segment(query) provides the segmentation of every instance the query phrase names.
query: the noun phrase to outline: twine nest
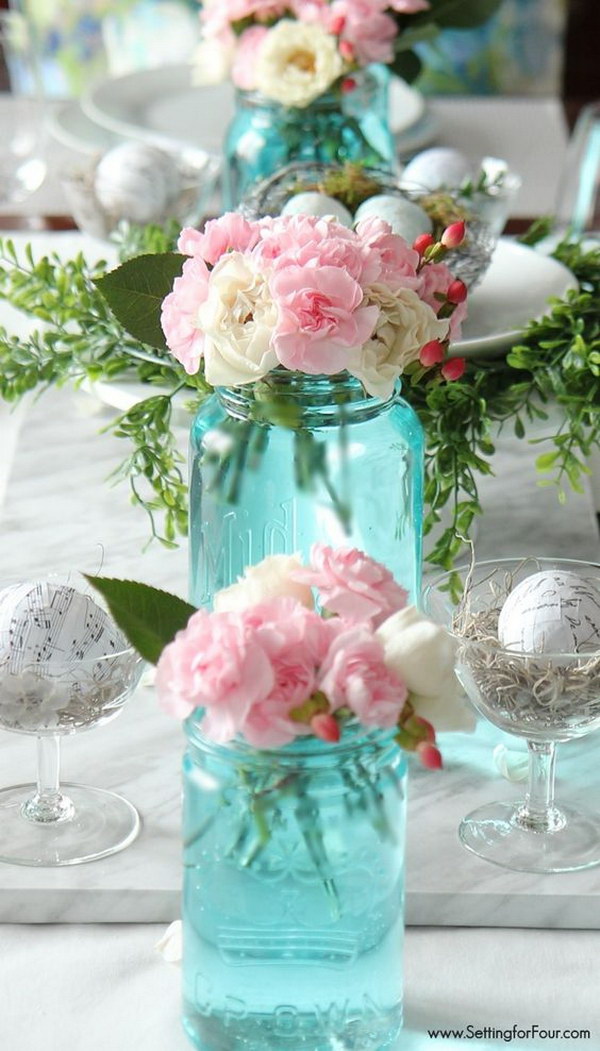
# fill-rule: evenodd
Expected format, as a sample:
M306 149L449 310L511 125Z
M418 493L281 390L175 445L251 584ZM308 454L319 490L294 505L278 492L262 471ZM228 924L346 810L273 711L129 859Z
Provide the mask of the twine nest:
M476 689L478 703L493 722L512 732L525 736L532 734L554 740L567 739L589 732L595 722L600 723L600 656L597 652L571 655L558 655L510 653L503 648L498 638L498 620L504 602L513 588L515 575L507 573L501 581L491 578L476 585L478 592L487 585L484 608L475 608L482 601L475 595L471 572L467 578L464 595L453 619L453 630L456 636L465 640L466 645L459 647L458 661L463 673Z

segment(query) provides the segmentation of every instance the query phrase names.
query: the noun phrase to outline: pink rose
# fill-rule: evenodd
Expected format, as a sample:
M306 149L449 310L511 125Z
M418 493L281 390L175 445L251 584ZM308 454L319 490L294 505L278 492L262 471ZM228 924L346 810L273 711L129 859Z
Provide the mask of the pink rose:
M222 256L231 251L245 252L253 248L259 238L260 229L258 224L250 222L236 212L229 212L218 218L207 222L202 232L191 228L183 228L178 241L178 249L181 253L200 258L213 267Z
M203 260L197 257L188 259L183 265L182 275L175 279L172 292L165 297L161 310L161 323L167 344L174 356L184 367L188 374L195 374L198 370L200 361L204 352L204 336L197 326L197 316L199 308L206 300L208 293L209 272Z
M263 26L251 26L240 36L231 72L232 80L235 86L243 90L252 90L256 88L255 77L255 70L259 52L265 37L269 31Z
M212 2L205 3L199 15L206 35L219 32L223 27L248 18L252 18L258 21L266 22L283 14L287 7L285 0L212 0Z
M273 346L281 364L290 369L312 374L334 374L346 368L348 349L362 346L372 333L378 318L378 307L363 306L363 289L350 275L336 267L291 266L275 273L270 280L270 286L278 311L278 320L273 336Z
M297 579L318 589L322 606L329 611L353 623L367 622L375 629L392 614L406 607L407 592L396 583L392 575L384 566L357 549L342 548L334 549L321 543L312 546L310 568L300 569L294 574Z
M418 290L421 299L431 307L437 315L442 304L436 297L437 292L445 295L455 280L446 263L431 263L424 265L420 273L420 286ZM460 340L462 323L465 319L468 311L467 302L463 302L456 306L449 320L449 330L451 341Z
M267 695L252 705L241 727L241 731L248 742L255 747L264 748L279 747L288 743L298 735L312 732L309 726L290 719L290 710L303 704L316 690L316 670L327 651L333 632L329 625L317 614L292 598L276 598L249 609L244 620L251 626L258 644L268 657L274 678L273 686Z
M205 708L202 727L207 736L220 743L228 742L239 732L252 706L271 692L275 678L270 659L242 618L234 614L199 611L190 618L187 625L163 651L157 666L156 687L161 708L181 719L197 708Z
M319 687L325 694L334 710L348 706L363 725L390 729L396 725L408 694L406 685L385 666L383 647L366 625L353 625L337 635L321 668L319 679Z
M356 224L356 233L370 256L378 259L380 270L379 280L393 290L403 287L418 291L422 282L416 270L420 260L419 254L400 236L393 233L390 225L385 221L372 216Z

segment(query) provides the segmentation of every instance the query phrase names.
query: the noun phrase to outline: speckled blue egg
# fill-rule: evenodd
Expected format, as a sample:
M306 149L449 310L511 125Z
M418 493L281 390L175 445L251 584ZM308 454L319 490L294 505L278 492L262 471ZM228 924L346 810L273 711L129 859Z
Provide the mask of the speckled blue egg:
M307 191L292 196L283 207L281 214L285 216L304 215L319 217L333 216L340 224L352 228L353 221L351 213L339 200L317 191Z
M355 224L365 219L375 217L384 220L390 224L394 233L400 235L411 245L418 235L432 232L432 222L428 215L420 206L405 198L388 194L370 197L360 205L355 214Z
M459 187L466 179L474 177L473 167L469 160L460 152L451 148L440 147L426 150L416 155L406 167L402 175L402 185L408 187L416 184L432 191L445 187L450 188Z

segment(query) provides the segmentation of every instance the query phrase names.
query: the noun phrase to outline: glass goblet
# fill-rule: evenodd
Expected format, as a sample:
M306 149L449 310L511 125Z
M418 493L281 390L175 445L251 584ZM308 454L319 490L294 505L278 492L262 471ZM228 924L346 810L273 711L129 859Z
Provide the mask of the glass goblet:
M87 586L70 578L51 608L46 601L42 616L33 601L31 615L38 617L47 637L60 639L55 648L43 641L20 648L10 613L3 618L5 631L0 659L0 728L37 738L37 783L13 785L0 790L0 861L33 866L64 866L90 861L113 854L129 845L140 831L140 818L134 807L120 795L100 788L59 782L60 738L92 728L115 718L140 679L143 662L112 623ZM81 638L73 649L65 648L63 627L69 614L69 593L77 594L84 616ZM18 590L30 603L30 588L44 589L45 581L15 586L0 593L0 604ZM80 629L73 615L67 629L69 640ZM104 620L98 620L99 607Z
M486 804L466 815L459 828L459 836L466 849L491 862L508 869L540 873L564 872L584 869L600 863L600 813L587 813L577 807L555 803L556 744L584 736L600 726L600 646L589 652L521 652L502 647L498 639L498 617L508 594L526 577L545 571L574 573L600 590L600 566L584 562L545 558L524 558L475 563L466 574L464 593L456 603L450 596L451 573L442 576L424 590L424 610L435 620L446 625L457 640L456 673L474 707L496 727L527 741L529 762L528 785L524 800L516 802L503 801Z

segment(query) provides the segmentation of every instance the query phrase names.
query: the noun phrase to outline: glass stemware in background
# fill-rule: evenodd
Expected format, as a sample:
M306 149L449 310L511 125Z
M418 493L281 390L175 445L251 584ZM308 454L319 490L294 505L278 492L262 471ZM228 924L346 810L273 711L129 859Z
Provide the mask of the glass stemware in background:
M424 590L424 611L451 630L458 643L456 670L459 679L475 708L496 727L527 741L529 757L529 782L524 801L498 801L479 807L464 818L458 832L464 846L477 855L504 868L539 873L564 872L587 868L600 863L600 805L597 813L586 813L572 806L554 803L556 744L584 736L600 726L600 651L573 653L524 653L502 648L497 636L497 617L510 591L526 578L541 571L558 571L577 574L600 588L600 566L572 560L529 558L476 563L468 573L464 596L457 605L449 594L450 573L440 578Z
M45 106L40 87L39 71L29 26L24 17L17 11L1 11L0 16L0 118L2 122L2 135L0 141L0 205L22 202L40 187L46 175L45 144Z
M140 818L134 807L122 797L108 790L75 784L59 784L59 757L61 737L93 728L115 717L139 681L143 664L138 654L126 643L83 578L74 573L64 578L47 578L38 584L64 584L84 598L83 613L71 635L78 634L72 649L65 651L63 627L69 617L69 591L63 591L41 615L33 609L36 625L48 633L37 644L21 647L15 618L3 612L0 634L4 640L0 657L0 729L37 737L38 783L15 785L0 789L0 861L33 866L63 866L94 860L122 850L134 840L140 829ZM14 585L0 592L0 598L10 607L15 593L35 585ZM100 605L102 623L96 616Z
M558 227L574 236L595 235L600 238L600 101L586 107L582 110L578 119L570 142L558 192L556 210Z

